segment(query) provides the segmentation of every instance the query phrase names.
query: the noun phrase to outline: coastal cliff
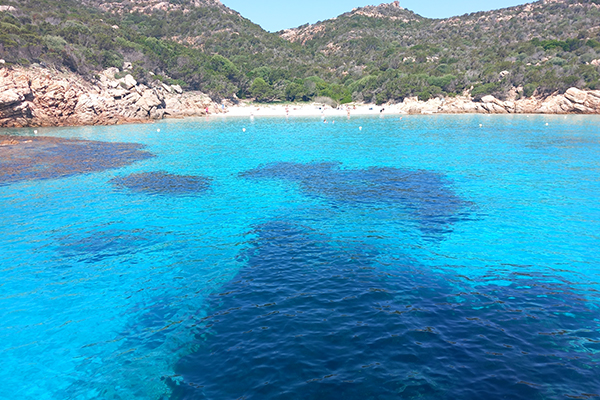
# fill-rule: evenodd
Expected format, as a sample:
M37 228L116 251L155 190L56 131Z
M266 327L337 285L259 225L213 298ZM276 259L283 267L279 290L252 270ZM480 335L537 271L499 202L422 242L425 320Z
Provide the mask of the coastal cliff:
M107 69L89 81L74 73L65 73L54 69L42 68L17 68L0 68L0 127L72 126L81 125L112 125L124 123L146 122L170 117L174 118L181 117L202 116L208 113L219 113L218 105L202 92L184 92L178 85L167 85L158 80L146 85L137 82L127 70L121 71L116 68Z

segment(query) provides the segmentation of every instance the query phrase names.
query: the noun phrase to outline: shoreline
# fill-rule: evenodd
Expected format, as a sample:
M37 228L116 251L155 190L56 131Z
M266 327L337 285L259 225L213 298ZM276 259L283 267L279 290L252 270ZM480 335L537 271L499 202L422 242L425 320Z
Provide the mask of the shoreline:
M323 112L314 106L299 106L294 110L286 111L284 106L276 105L272 105L264 107L258 107L260 111L253 107L230 106L223 112L213 114L165 116L161 119L151 119L129 120L120 119L114 123L103 123L87 124L83 123L73 124L41 125L15 126L0 125L0 129L8 129L12 130L44 128L59 128L101 126L143 125L154 124L162 122L193 119L242 119L265 118L313 118L335 123L337 121L350 119L354 117L397 117L401 118L406 117L449 116L502 116L506 117L515 116L544 116L548 117L555 116L574 116L587 117L600 116L600 112L594 113L506 113L454 112L408 113L399 111L397 106L386 106L384 111L380 112L381 106L372 105L364 105L352 110L349 116L345 110L328 109ZM0 137L11 133L4 133L0 132ZM1 147L12 143L0 143Z
M270 104L242 103L229 107L220 115L245 117L258 116L304 116L341 117L355 115L367 116L382 115L445 115L468 114L503 115L600 115L600 91L586 91L575 88L570 88L563 94L556 94L543 98L526 98L504 101L498 99L490 95L482 97L481 101L476 101L467 93L461 96L450 98L436 98L425 101L421 101L416 98L407 98L401 103L377 105L373 104L356 104L352 103L334 108L316 103L308 104Z
M359 103L352 103L335 108L319 103L255 103L248 101L224 101L219 105L202 92L184 91L179 85L168 85L158 80L144 84L136 81L128 70L108 69L99 74L95 81L87 81L76 74L41 68L0 68L0 127L8 128L78 126L99 126L156 122L165 119L180 119L190 117L218 116L225 117L305 117L340 118L355 116L484 114L549 115L600 114L600 90L582 90L572 87L563 94L556 93L546 97L515 98L504 101L489 95L474 100L468 91L459 96L433 99L422 101L415 97L405 98L402 102L379 105Z
M254 104L248 105L236 105L226 108L224 112L215 115L211 114L210 116L219 117L320 117L325 118L334 117L338 118L352 116L399 115L399 110L394 106L380 106L365 104L366 105L348 106L344 105L337 108L315 104L307 104L304 103L284 105L272 104L258 105ZM381 112L382 108L385 111Z
M209 114L204 117L217 118L257 118L261 117L278 118L287 118L300 117L328 119L333 118L338 119L352 117L388 117L392 116L401 117L431 116L476 115L499 116L549 116L553 115L560 116L589 116L600 115L600 112L596 113L539 113L534 112L512 113L489 112L485 113L479 112L438 112L410 113L404 112L401 108L396 105L388 106L383 107L384 111L379 111L383 106L371 105L364 105L351 110L349 116L346 110L327 109L323 112L316 107L312 106L297 107L294 110L290 109L288 113L283 106L274 105L259 108L232 106L227 108L224 112L217 114ZM167 116L165 120L193 118L201 118L199 117L185 117L181 118L177 117L172 118Z

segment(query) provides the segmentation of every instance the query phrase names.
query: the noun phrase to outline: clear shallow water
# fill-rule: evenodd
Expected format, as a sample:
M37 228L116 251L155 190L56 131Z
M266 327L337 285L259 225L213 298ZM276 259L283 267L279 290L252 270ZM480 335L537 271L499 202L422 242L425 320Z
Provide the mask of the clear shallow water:
M40 130L39 136L144 144L145 149L114 144L113 149L135 151L118 157L94 150L81 156L81 160L105 159L103 167L39 180L10 178L0 186L0 275L0 398L75 399L374 398L589 398L600 393L600 233L600 117L548 116L418 116L342 120L326 125L315 119L198 120L170 121L154 125ZM13 130L0 133L34 135L32 130Z

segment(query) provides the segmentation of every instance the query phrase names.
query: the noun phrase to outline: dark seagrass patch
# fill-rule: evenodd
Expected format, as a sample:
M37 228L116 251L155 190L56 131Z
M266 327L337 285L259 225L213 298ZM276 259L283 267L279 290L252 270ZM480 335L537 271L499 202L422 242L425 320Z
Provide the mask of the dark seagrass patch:
M191 195L203 193L209 189L210 185L210 179L202 176L182 175L173 174L162 171L137 173L122 177L114 178L111 182L118 188L123 189L127 189L134 192L150 194L179 195Z
M107 170L120 168L136 162L154 157L152 153L143 150L143 145L135 143L118 143L47 137L12 136L0 135L0 186L22 181L56 179L87 173L99 172Z

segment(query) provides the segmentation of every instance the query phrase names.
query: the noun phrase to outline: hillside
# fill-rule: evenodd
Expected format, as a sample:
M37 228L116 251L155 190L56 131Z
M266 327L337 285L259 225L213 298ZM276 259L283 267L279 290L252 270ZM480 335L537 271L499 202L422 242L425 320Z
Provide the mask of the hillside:
M256 68L277 64L280 69L290 71L304 53L276 35L271 34L224 6L217 0L173 0L169 3L150 0L107 2L96 0L1 0L0 4L4 12L0 12L0 57L10 64L28 65L34 63L64 67L85 76L92 76L100 70L111 67L121 68L124 62L131 62L134 66L135 78L142 82L152 79L153 74L162 80L190 89L206 91L216 98L245 93Z
M280 32L280 36L303 46L316 54L325 54L329 63L328 67L336 70L356 100L377 101L398 100L415 94L424 99L437 94L453 95L474 86L473 93L477 95L493 94L500 98L514 96L514 88L522 88L523 95L546 95L556 91L564 92L570 85L581 88L600 89L598 68L600 56L600 5L598 0L544 0L535 3L488 12L475 13L446 19L435 20L422 18L401 7L398 2L358 9L331 20Z
M132 63L132 74L137 81L150 86L157 80L208 93L212 98L253 97L260 101L283 100L310 100L318 96L328 96L340 102L361 101L382 103L417 96L424 100L438 96L456 96L469 89L476 99L490 93L500 99L513 99L535 95L543 97L555 92L563 93L570 87L600 90L600 0L544 0L521 6L442 19L428 19L402 8L399 2L358 8L333 19L272 34L215 0L0 0L0 57L9 65L46 65L74 72L91 79L102 70L111 67L123 68L124 63Z

